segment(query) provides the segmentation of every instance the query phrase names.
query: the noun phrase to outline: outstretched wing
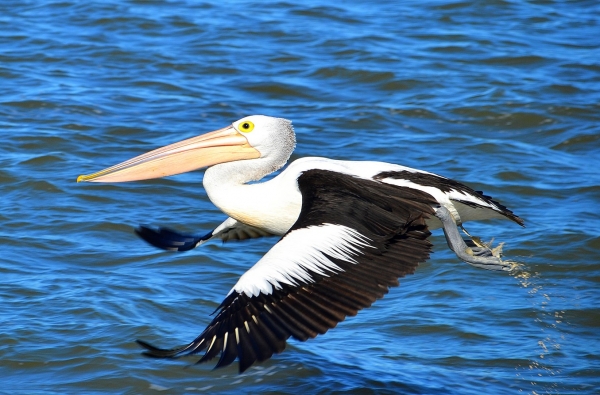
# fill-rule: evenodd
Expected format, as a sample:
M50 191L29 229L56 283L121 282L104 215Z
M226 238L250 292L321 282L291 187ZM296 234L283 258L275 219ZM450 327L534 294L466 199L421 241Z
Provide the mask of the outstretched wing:
M347 316L352 316L386 294L389 287L398 286L398 278L414 272L419 263L429 258L431 246L427 238L430 234L425 223L437 202L429 195L414 189L391 185L324 170L308 170L298 178L298 184L303 200L300 216L288 233L261 259L242 276L219 307L217 315L203 332L192 342L182 347L169 350L160 349L142 341L138 341L146 350L147 355L157 357L174 357L206 351L200 362L209 360L221 354L216 367L227 366L238 357L240 373L257 361L263 361L284 350L288 337L304 341L333 328Z
M166 227L160 227L156 229L143 225L135 229L135 233L141 238L153 246L170 251L189 251L215 238L219 238L224 242L232 240L243 240L260 237L275 236L266 231L240 222L232 218L229 218L212 231L202 236L190 235L181 233Z

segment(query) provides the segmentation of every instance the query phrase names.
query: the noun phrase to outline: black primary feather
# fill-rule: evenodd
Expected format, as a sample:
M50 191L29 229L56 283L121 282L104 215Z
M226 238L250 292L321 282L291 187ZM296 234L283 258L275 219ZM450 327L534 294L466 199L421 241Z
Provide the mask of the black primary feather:
M183 234L169 228L164 227L160 227L156 229L147 226L141 225L134 230L138 236L153 246L170 251L188 251L193 249L202 241L209 240L212 236L212 231L203 236L198 236Z
M232 290L219 307L217 314L209 325L195 340L180 348L164 350L138 340L147 355L157 357L176 357L206 351L200 362L204 362L221 354L217 367L225 366L239 358L239 371L243 372L254 363L266 360L274 354L282 352L289 337L303 341L321 334L334 327L347 316L352 316L385 295L389 287L398 286L398 278L414 272L419 263L428 259L432 247L427 239L430 234L424 221L434 214L435 199L422 191L359 178L325 170L308 170L299 177L298 183L303 199L299 218L286 235L307 227L331 224L349 227L367 238L369 246L360 247L360 254L353 256L354 262L328 256L340 270L325 275L310 271L311 281L299 281L297 285L278 284L271 293L252 296ZM285 235L278 243L286 243Z

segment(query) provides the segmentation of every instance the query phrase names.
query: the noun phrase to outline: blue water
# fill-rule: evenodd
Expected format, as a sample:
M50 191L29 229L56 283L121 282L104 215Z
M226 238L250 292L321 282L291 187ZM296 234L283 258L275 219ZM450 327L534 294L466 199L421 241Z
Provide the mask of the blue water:
M108 1L98 2L5 0L0 3L0 312L0 392L49 393L387 393L432 394L592 394L600 392L600 27L600 5L595 1L498 1L364 2L282 2ZM236 365L213 371L211 365L190 366L196 358L167 361L144 358L134 340L138 337L166 347L185 343L200 333L235 281L271 247L276 239L209 245L185 254L164 253L141 242L131 230L139 224L163 225L198 234L216 227L225 217L207 200L200 171L165 179L126 184L75 184L78 174L93 172L159 146L222 127L250 113L293 119L299 144L293 157L318 156L352 160L375 159L425 169L460 180L506 204L527 222L524 229L507 221L469 224L468 230L486 240L505 243L505 257L520 262L520 269L511 274L479 270L462 263L447 249L442 234L434 233L435 253L386 297L324 335L304 343L291 340L285 352L239 376Z

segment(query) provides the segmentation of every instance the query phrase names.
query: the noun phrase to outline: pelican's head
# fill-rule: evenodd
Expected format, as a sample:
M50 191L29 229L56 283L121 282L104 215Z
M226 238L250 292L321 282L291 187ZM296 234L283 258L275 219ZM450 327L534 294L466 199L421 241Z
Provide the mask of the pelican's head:
M100 182L120 182L141 180L157 178L178 174L222 163L253 159L265 159L271 171L283 166L295 148L295 137L291 122L285 119L258 115L243 118L224 128L154 150L93 174L78 176L77 182L85 181Z

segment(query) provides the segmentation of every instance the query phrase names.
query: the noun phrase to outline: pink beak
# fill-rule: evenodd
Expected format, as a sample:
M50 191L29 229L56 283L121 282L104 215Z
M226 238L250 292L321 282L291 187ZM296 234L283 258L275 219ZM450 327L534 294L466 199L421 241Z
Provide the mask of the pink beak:
M185 140L154 150L93 174L78 176L77 182L87 181L94 182L120 182L133 181L157 178L183 173L221 163L247 159L260 158L260 153L248 143L247 139L232 126L228 127Z

